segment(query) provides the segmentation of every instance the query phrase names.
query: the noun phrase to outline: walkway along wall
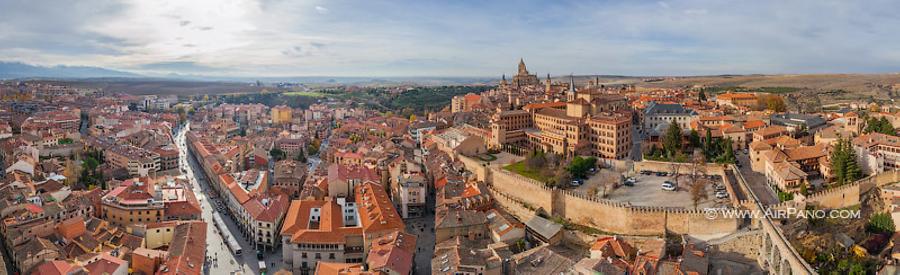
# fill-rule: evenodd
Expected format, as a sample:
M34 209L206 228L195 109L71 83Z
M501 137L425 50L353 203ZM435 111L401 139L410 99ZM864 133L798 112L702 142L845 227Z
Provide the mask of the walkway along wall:
M547 187L542 183L496 167L489 167L487 174L491 176L491 190L498 203L514 213L527 209L532 213L541 212L566 219L577 224L588 226L609 232L636 235L662 235L666 233L685 234L704 234L727 233L736 231L740 224L739 219L723 218L707 219L702 210L691 210L680 208L648 207L636 206L626 203L588 197L578 193Z
M835 209L836 208L843 208L859 204L862 201L860 196L875 188L880 187L900 181L900 170L892 170L870 176L849 184L828 189L811 194L804 200L808 204L813 204L823 208Z

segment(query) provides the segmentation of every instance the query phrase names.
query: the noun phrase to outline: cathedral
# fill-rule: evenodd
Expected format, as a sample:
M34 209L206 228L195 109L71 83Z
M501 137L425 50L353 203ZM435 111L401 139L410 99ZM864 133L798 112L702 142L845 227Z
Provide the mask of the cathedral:
M513 87L522 87L527 86L540 85L540 82L536 74L530 74L527 69L523 59L520 59L518 66L518 72L513 78L511 82L507 84L504 76L502 80L501 85L509 85Z

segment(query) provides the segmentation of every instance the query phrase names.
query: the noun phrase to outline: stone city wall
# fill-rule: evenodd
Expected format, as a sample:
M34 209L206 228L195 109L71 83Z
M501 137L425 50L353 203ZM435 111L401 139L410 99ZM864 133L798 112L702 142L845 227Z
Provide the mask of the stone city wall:
M489 173L492 179L491 188L498 203L505 207L509 204L516 204L527 209L532 213L539 211L569 220L574 223L595 228L612 233L626 233L632 235L662 235L666 233L685 234L710 234L732 232L739 228L739 220L722 218L707 219L702 210L692 210L681 208L650 207L634 206L626 202L620 202L589 197L579 193L546 187L542 183L492 166ZM514 212L526 210L518 209Z

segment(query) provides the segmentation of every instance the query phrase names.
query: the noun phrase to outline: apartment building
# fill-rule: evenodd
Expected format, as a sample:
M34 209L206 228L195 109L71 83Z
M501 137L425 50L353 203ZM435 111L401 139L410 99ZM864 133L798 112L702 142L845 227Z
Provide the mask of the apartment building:
M279 124L290 123L292 119L292 110L289 106L280 105L271 108L271 118L272 124Z
M156 223L171 220L194 220L200 218L201 211L200 206L192 191L188 187L170 182L156 182L145 179L131 179L124 182L101 198L102 218L117 226L127 227L138 224Z
M900 137L873 132L868 134L860 135L852 140L852 145L859 161L858 162L864 173L868 175L874 174L890 170L900 169Z
M146 150L142 148L130 145L114 145L106 149L103 155L107 163L110 163L113 167L126 170L129 176L136 177L144 177L153 175L160 170L160 164L161 160L160 155L154 152Z
M403 222L393 206L382 186L376 183L368 182L355 187L356 201L350 201L344 198L327 197L322 200L296 200L291 203L281 229L283 259L286 266L295 273L308 274L315 270L318 262L357 263L364 262L369 249L381 238L405 229Z
M643 122L642 126L644 132L648 133L654 129L656 129L662 125L668 125L673 121L679 125L683 129L690 129L690 122L698 117L698 113L691 109L686 108L680 104L662 104L655 102L650 102L643 112Z

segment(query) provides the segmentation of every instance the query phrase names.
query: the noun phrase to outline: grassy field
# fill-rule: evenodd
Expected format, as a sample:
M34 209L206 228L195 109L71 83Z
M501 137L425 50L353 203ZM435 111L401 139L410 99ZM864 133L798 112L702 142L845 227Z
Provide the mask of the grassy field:
M541 175L541 170L535 170L529 169L524 160L505 166L504 169L541 182L546 182L550 179Z
M284 95L289 96L296 96L315 97L324 97L327 95L326 94L318 92L302 91L297 91L293 92L287 92L283 93Z

